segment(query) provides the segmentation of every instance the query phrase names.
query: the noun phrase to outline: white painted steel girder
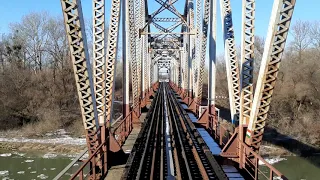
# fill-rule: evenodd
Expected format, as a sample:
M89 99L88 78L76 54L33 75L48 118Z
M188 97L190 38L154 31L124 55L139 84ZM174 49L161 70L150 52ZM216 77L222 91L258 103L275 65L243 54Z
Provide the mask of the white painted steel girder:
M255 38L254 34L255 26L254 28L255 18L255 0L243 0L242 5L242 28L241 51L241 68L240 66L241 73L240 82L241 92L240 105L241 103L240 110L239 124L248 125L249 121L253 98L253 79L254 47L254 38Z
M260 68L258 79L254 96L252 109L250 115L250 119L249 124L246 135L246 141L254 150L259 151L260 146L262 139L268 111L269 111L271 100L279 70L279 68L284 50L292 17L296 1L297 0L275 0L272 11L269 26L268 33L265 44L264 51Z
M96 99L97 111L99 120L99 124L106 121L105 108L105 85L106 81L105 70L105 0L93 0L93 70L95 95Z
M112 118L113 99L114 95L115 71L115 65L117 56L118 38L119 33L120 11L120 7L121 5L120 0L112 0L111 5L111 10L109 28L107 43L106 62L106 87L105 85L106 91L106 98L105 96L106 102L106 120L109 125Z
M71 1L69 0L61 0L62 9L63 13L69 46L76 84L79 100L83 123L85 129L88 133L87 136L87 140L89 152L91 155L95 150L95 148L98 142L95 138L95 134L99 126L97 116L94 93L92 77L91 66L90 64L86 38L84 22L81 6L81 0L75 0Z
M239 120L240 102L240 89L239 68L239 64L236 51L234 35L234 30L232 20L232 13L231 9L230 0L220 0L220 9L222 21L222 27L224 39L225 55L227 73L227 77L229 93L230 109L232 122L235 123Z

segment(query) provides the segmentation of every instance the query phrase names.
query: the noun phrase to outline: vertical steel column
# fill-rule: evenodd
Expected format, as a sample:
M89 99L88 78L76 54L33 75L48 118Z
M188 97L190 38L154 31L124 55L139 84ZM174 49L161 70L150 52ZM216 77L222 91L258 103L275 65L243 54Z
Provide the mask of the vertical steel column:
M193 85L193 78L192 73L193 75L192 63L194 56L194 45L195 41L194 40L194 36L189 34L187 37L188 37L188 73L187 71L188 77L188 96L191 97L192 97L193 91L192 93ZM188 32L191 33L191 31L194 31L194 5L193 0L189 0L188 21L189 26L192 29L188 28Z
M245 141L258 153L260 146L262 139L268 111L269 111L272 96L278 74L282 56L283 54L292 17L296 1L297 0L275 0L274 3L269 26L268 33L265 44L264 51L261 64L257 83L253 101L252 109L250 115L250 119Z
M141 94L142 92L141 97L144 98L145 92L145 77L146 69L145 52L145 41L146 35L142 35L141 40L142 44L141 42L141 49L138 51L141 51Z
M208 87L208 109L212 109L210 108L215 105L215 95L216 75L216 11L217 9L216 4L216 0L212 0L212 3L210 7L210 28L209 47L209 68Z
M95 134L99 126L96 109L95 99L92 79L91 68L88 51L82 11L81 2L80 0L61 0L62 9L65 23L65 27L69 44L70 52L73 65L74 72L79 100L83 123L85 129L87 134L87 142L90 155L95 151L98 142L97 138Z
M210 14L211 0L204 0L204 8L202 24L202 33L200 37L201 39L201 45L200 43L201 48L200 49L201 51L199 55L199 65L197 69L198 69L197 84L197 91L196 98L198 102L197 102L200 106L201 104L202 96L203 80L205 63L206 55L207 44L208 34L208 30L209 18Z
M123 39L122 37L123 51L122 50L123 62L123 118L124 118L128 115L130 111L129 102L129 59L131 59L130 56L130 50L128 46L130 45L130 38L129 19L129 6L128 8L129 3L128 0L122 0L122 33L124 37Z
M93 0L93 56L93 71L96 102L99 122L100 126L101 125L105 124L106 120L105 111L105 85L106 81L105 72L105 8L104 3L105 5L105 0Z
M155 76L154 78L155 70L155 60L152 56L151 54L150 56L150 73L151 85L155 83Z
M182 52L179 48L178 54L179 52L179 86L180 90L183 86L182 83L183 85L183 75L182 72L183 74L183 69L184 65L183 67L183 61L184 63L183 58Z
M232 14L231 9L230 0L220 0L220 9L222 21L222 29L224 37L225 55L227 74L228 85L231 116L232 123L234 124L239 120L240 102L240 92L239 65L237 58L237 56L234 37L234 32L232 20Z
M130 48L131 69L132 83L132 91L133 107L136 107L139 103L139 97L140 95L138 89L139 84L138 73L138 66L136 48L136 37L137 39L139 35L136 30L135 23L135 13L134 9L135 7L134 0L128 0L129 18L129 26Z
M196 0L196 42L198 43L195 43L196 48L195 51L195 60L193 70L193 86L195 90L195 92L194 92L196 99L198 95L198 78L199 72L198 74L201 59L202 39L202 31L201 27L202 15L201 11L202 9L202 0Z
M152 84L151 82L153 82L151 80L152 76L151 75L151 71L154 69L151 69L151 61L152 63L151 56L151 50L149 50L150 46L150 43L148 43L148 59L147 60L148 66L147 71L148 69L148 78L149 76L148 81L148 89L150 89Z
M106 112L107 126L110 127L110 123L112 119L112 114L114 91L114 86L115 80L114 82L115 74L115 65L117 56L118 36L119 32L120 10L120 0L112 0L111 9L109 28L107 43L106 65Z
M140 103L141 93L142 95L141 84L141 80L142 72L141 74L142 57L141 53L142 49L141 46L141 36L140 32L141 24L141 9L142 11L140 4L141 0L135 0L135 6L134 10L135 18L135 22L136 32L137 36L135 37L136 43L136 49L137 67L137 71L136 71L138 78L137 77L138 83L138 91L139 101Z

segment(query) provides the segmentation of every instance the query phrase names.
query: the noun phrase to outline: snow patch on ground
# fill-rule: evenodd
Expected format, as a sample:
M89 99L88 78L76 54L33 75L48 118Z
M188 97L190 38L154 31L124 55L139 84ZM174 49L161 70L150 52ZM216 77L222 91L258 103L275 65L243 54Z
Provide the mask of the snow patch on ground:
M14 155L21 156L22 157L26 155L25 153L13 152Z
M283 180L281 177L277 176L278 177L273 177L273 180Z
M13 154L9 153L3 153L5 154L0 154L1 157L9 157Z
M29 163L35 161L33 160L30 159L23 161Z
M34 174L36 173L36 171L32 171L29 173Z
M77 145L84 145L86 144L86 140L85 138L81 138L63 137L59 138L41 139L30 139L22 137L23 138L8 138L0 137L0 141L5 142L9 142L26 143L32 143L49 144L60 144Z
M9 175L9 171L7 170L2 170L4 171L0 171L0 176L5 176Z
M285 158L278 157L274 157L272 158L265 158L265 161L270 164L272 165L273 164L277 163L281 161L288 160ZM261 161L259 161L259 165L265 165L265 163Z
M48 179L46 178L50 177L43 174L41 174L37 176L38 178L43 179Z
M59 155L52 153L47 153L43 155L43 158L47 159L51 158L55 158Z
M50 168L51 171L52 169L52 171L56 169L57 168Z
M24 171L18 171L17 174L24 174L26 172Z
M54 132L46 133L46 138L40 139L25 138L25 137L14 138L0 137L0 141L5 142L10 142L27 143L31 143L50 144L59 144L78 145L85 145L86 143L86 139L84 138L74 138L70 137L67 132L63 129L58 129L58 130Z

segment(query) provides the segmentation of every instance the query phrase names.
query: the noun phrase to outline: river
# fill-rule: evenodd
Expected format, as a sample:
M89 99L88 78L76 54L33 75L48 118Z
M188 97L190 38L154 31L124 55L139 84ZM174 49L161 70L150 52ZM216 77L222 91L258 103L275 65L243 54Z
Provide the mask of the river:
M0 180L9 179L21 180L42 179L52 179L66 166L71 162L74 157L65 155L63 156L58 156L54 154L39 154L16 152L8 152L0 151ZM70 178L71 174L67 174L61 179L66 179Z
M0 151L0 180L9 179L21 180L38 179L53 179L64 167L70 163L74 156L70 156L66 155L58 156L54 154L37 154L33 153L11 152ZM277 169L289 178L289 180L320 180L320 156L305 158L298 157L292 156L287 157L281 157L286 159L274 164ZM70 178L71 174L67 174L61 179L66 179ZM79 166L76 165L74 168L75 171Z
M289 180L320 180L320 156L314 156L305 158L294 156L291 156L287 157L281 157L285 159L287 159L274 164L273 165L273 166L286 176Z

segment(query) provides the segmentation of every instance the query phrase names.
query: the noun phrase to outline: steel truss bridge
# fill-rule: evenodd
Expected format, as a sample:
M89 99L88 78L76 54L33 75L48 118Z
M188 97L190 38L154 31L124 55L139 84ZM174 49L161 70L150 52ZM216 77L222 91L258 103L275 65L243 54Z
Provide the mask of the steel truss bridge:
M122 179L232 179L231 173L234 179L272 179L278 177L285 179L287 178L259 156L259 151L274 89L295 5L296 0L274 0L261 64L255 88L253 86L253 76L255 25L255 0L242 0L242 20L241 51L237 53L230 0L184 0L183 13L176 8L177 0L111 0L110 18L108 32L105 27L105 0L93 0L93 57L89 57L81 0L61 0L61 4L74 72L84 128L86 133L88 158L84 158L80 167L70 179L105 179L115 164L125 156L123 148L129 137L136 128L139 132L123 172ZM224 43L219 45L224 47L230 108L232 124L229 128L220 121L217 115L215 105L216 49L217 11L219 5ZM123 91L123 114L117 121L112 122L115 80L115 65L117 61L118 44L120 34L122 35ZM208 103L202 105L204 71L206 58L209 62ZM84 157L85 151L55 178L58 179L72 167L73 163ZM259 168L259 161L265 162L267 173ZM142 109L148 109L146 116L142 117L143 113ZM128 103L131 95L133 104ZM120 33L120 24L124 27ZM150 12L151 6L156 11ZM132 85L131 91L128 84Z

